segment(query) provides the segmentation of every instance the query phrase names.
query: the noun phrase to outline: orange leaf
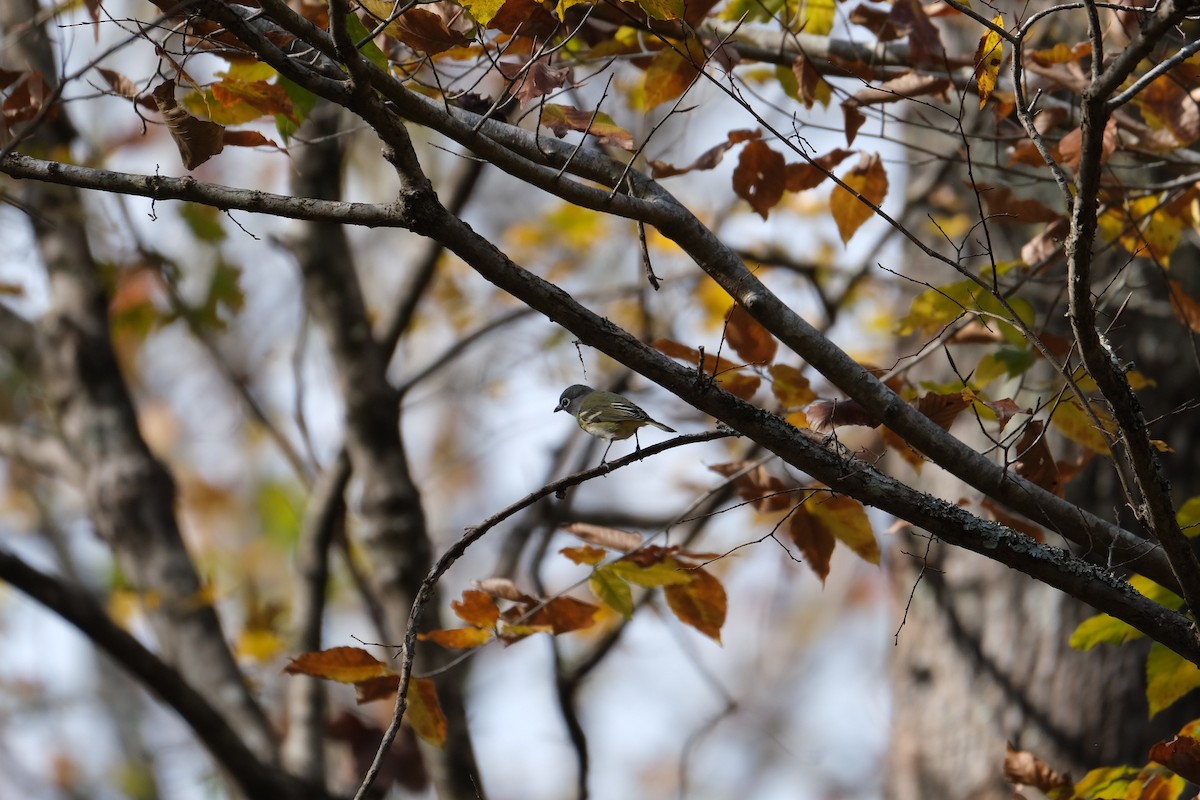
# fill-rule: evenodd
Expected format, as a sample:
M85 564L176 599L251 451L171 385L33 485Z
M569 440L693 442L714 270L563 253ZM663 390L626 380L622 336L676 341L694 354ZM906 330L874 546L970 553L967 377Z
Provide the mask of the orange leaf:
M835 188L830 201L830 208L843 242L848 242L857 230L875 213L871 205L879 206L887 194L888 182L886 171L878 154L863 153L860 162L842 180L850 190L839 186Z
M736 194L749 203L754 210L765 220L768 216L770 211L783 198L786 162L781 154L773 150L762 140L754 140L747 143L741 152L738 164L733 173L733 187Z
M573 562L581 565L594 566L602 562L607 556L607 551L603 548L588 546L582 547L570 547L562 548L559 552Z
M459 618L471 625L480 628L494 628L499 618L500 611L493 597L485 591L477 590L464 590L462 597L462 601L452 601L452 609Z
M587 112L568 106L548 103L542 106L539 120L540 124L550 129L557 137L562 138L569 131L583 132L596 137L602 143L611 144L626 150L633 150L633 135L617 125L610 115L600 112Z
M1022 437L1015 449L1017 459L1016 472L1023 477L1051 492L1062 495L1062 488L1058 473L1057 466L1044 436L1044 424L1036 419L1026 423Z
M727 318L725 333L727 342L744 361L750 364L769 364L774 358L777 348L777 343L773 336L739 304L735 304L731 309Z
M288 674L303 674L344 683L354 683L391 674L390 667L359 647L340 646L320 651L307 652L291 660L283 671Z
M1029 54L1029 58L1034 62L1042 66L1051 66L1057 64L1074 62L1091 55L1092 47L1090 43L1079 43L1072 47L1062 42L1058 42L1051 49L1036 50Z
M645 73L643 86L642 109L647 111L662 103L678 98L688 89L700 74L695 65L672 48L666 48L658 53L651 62Z
M847 496L835 495L814 497L805 506L822 526L850 548L863 559L873 564L880 564L881 552L865 509L861 502Z
M788 519L789 534L810 567L824 583L830 570L830 560L836 544L836 537L804 506L798 506Z
M446 740L448 729L448 722L440 705L434 681L428 678L413 678L410 683L408 695L408 720L416 734L433 746L442 747Z
M1169 279L1169 286L1171 306L1177 318L1193 332L1200 333L1200 303L1190 296L1185 290L1181 282L1174 279Z
M255 81L244 81L228 78L212 85L211 90L215 99L223 105L230 106L242 101L258 110L265 116L282 115L294 122L298 122L291 97L287 93L283 86L263 80Z
M695 628L719 643L721 641L720 634L727 612L727 599L723 585L703 568L698 567L692 570L693 580L685 584L669 585L663 590L669 607L680 621Z
M817 397L811 386L810 381L799 368L785 364L774 364L768 369L772 379L772 391L782 407L786 409L795 409L806 405L814 401Z
M727 360L704 353L703 360L703 368L706 374L713 375L715 370L717 383L731 393L743 399L748 399L754 395L762 381L757 375L749 375L738 372L739 366ZM651 345L668 356L682 360L694 366L700 363L700 351L671 340L659 339Z
M443 647L454 649L472 649L486 644L495 638L493 631L488 629L473 627L451 629L440 629L418 634L418 641L430 641Z

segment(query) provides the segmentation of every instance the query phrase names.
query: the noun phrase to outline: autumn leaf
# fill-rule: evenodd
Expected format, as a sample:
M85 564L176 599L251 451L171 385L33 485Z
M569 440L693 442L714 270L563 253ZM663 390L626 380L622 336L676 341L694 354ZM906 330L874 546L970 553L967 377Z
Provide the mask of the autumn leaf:
M181 106L175 98L175 81L166 80L152 91L153 98L165 120L168 131L174 141L186 168L192 170L204 163L223 150L224 127L218 124L196 118Z
M977 50L975 60L975 67L977 75L977 83L980 99L979 109L983 109L995 88L1003 58L1002 36L998 32L989 28L980 41ZM998 14L992 19L992 23L1003 30L1004 24L1003 16Z
M819 519L808 510L804 504L795 508L788 518L788 534L800 551L805 561L820 579L824 583L829 573L831 559L836 543L836 538Z
M1044 423L1038 420L1030 420L1025 425L1022 437L1013 450L1017 461L1015 467L1017 473L1031 482L1055 494L1062 495L1062 487L1059 477L1056 463L1049 449L1044 432Z
M1072 399L1058 404L1051 413L1051 424L1066 437L1100 455L1108 455L1111 451L1109 442L1115 440L1118 435L1117 425L1107 410L1094 402L1090 408L1104 428L1097 428L1093 420L1076 400Z
M879 427L880 423L876 417L855 400L819 400L809 405L806 412L814 431L827 431L844 426L860 426L872 428Z
M407 718L414 731L425 741L437 747L442 747L445 743L448 731L448 721L440 705L434 681L428 678L413 678L410 683L408 695L408 711Z
M687 166L677 167L665 162L652 160L648 161L651 168L651 176L657 179L681 175L694 171L709 170L714 168L721 163L726 152L737 143L731 138L708 149Z
M1179 735L1159 742L1151 747L1149 755L1150 759L1167 767L1179 776L1193 783L1200 783L1200 739L1183 735Z
M361 648L345 646L341 646L319 651L307 652L291 660L283 671L288 674L302 674L345 683L354 683L390 674L391 670L386 663L380 661Z
M785 364L772 364L768 371L772 379L771 390L783 409L796 409L804 406L814 401L817 397L816 393L812 390L810 381L801 370L793 366Z
M843 177L844 187L839 185L834 190L830 202L830 209L844 243L848 243L855 233L875 212L869 203L877 207L883 202L888 190L887 174L879 155L863 153L859 164Z
M725 589L720 582L703 568L697 567L691 570L693 579L685 584L668 585L664 590L668 606L680 621L696 629L719 643L721 639L721 629L725 621L727 610L727 601Z
M796 83L796 97L805 105L806 109L811 109L816 102L827 108L832 96L832 87L821 75L810 60L803 55L798 55L791 64L791 71Z
M823 182L834 168L853 153L854 151L838 148L822 156L813 159L812 163L788 164L785 170L785 190L789 192L799 192L814 188Z
M747 143L741 151L738 164L733 173L733 187L736 194L750 204L754 211L766 220L771 209L775 207L783 197L786 161L783 156L769 147L766 143L760 140L755 140Z
M520 590L511 579L498 577L473 581L473 585L479 590L485 592L493 597L528 604L533 604L537 602L535 598Z
M1071 46L1063 42L1058 42L1052 48L1032 51L1028 55L1033 62L1041 66L1051 66L1058 64L1075 62L1091 55L1092 47L1090 43L1084 42Z
M563 530L574 535L583 541L589 544L622 552L628 552L640 548L644 541L641 535L631 531L588 523L572 523L561 526Z
M917 410L948 432L959 414L971 404L971 398L964 392L942 393L930 392L919 398L916 404Z
M1069 775L1058 773L1045 762L1030 752L1016 750L1011 743L1006 743L1006 754L1004 764L1005 778L1012 783L1035 788L1044 794L1052 794L1055 790L1071 788L1073 782Z
M628 583L614 570L612 565L605 565L595 569L589 579L589 587L593 594L603 603L628 620L632 618L634 608L631 588Z
M669 47L660 51L652 60L643 77L643 89L639 106L641 111L648 111L663 103L680 97L698 77L699 71L691 61L685 58L673 48Z
M1186 292L1181 282L1174 279L1169 279L1169 293L1171 306L1177 318L1194 333L1200 333L1200 303Z
M736 353L748 364L769 364L774 358L777 348L777 342L772 335L739 304L735 304L730 310L726 322L725 332L726 340Z
M562 548L559 552L573 562L582 565L594 566L602 562L608 556L608 551L602 548L589 546L582 547L572 547Z
M603 143L611 144L626 150L633 150L633 135L617 125L609 115L602 112L587 112L568 106L548 103L541 106L540 124L550 129L557 137L561 138L571 131L583 132L594 136Z
M649 564L643 564L626 558L613 563L611 567L614 574L618 575L629 583L646 588L651 588L688 583L693 579L693 571L672 557L666 557Z
M1146 668L1147 687L1146 694L1150 709L1151 718L1200 686L1200 667L1171 650L1159 642L1153 642L1147 659Z
M658 20L665 21L683 19L688 6L685 0L637 0L638 5L651 17Z
M865 508L860 502L846 495L816 495L804 505L824 528L866 561L878 565L881 559L881 552Z
M354 686L356 703L360 705L390 698L397 693L399 685L399 675L391 674L356 682Z
M494 628L499 619L500 611L492 596L482 590L464 590L461 601L453 601L451 605L452 609L458 617L469 624L479 628Z
M756 510L762 513L780 510L790 507L794 501L793 493L798 486L786 484L779 478L769 473L763 464L750 461L738 461L710 466L710 470L727 477L737 475L735 482L739 497L754 504Z
M713 375L720 386L741 399L749 399L754 395L761 384L761 378L753 374L746 374L739 371L739 365L724 359L705 352L702 359L699 350L668 339L658 339L651 345L668 356L682 360L692 366L702 364L706 374Z
M417 638L421 641L429 641L444 647L452 649L472 649L487 644L495 638L495 633L489 629L474 627L466 627L451 629L440 629L419 633Z

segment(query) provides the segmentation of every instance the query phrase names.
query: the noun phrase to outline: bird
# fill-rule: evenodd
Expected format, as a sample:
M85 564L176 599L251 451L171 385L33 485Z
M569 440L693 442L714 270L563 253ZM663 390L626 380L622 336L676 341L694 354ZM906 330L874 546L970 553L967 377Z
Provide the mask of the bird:
M625 397L617 393L596 390L585 384L575 384L564 390L554 411L567 411L575 417L581 429L590 435L609 441L600 464L605 464L607 455L614 441L627 439L632 435L635 439L636 451L640 451L640 442L637 438L637 430L648 425L676 434L676 430L651 418L644 410Z

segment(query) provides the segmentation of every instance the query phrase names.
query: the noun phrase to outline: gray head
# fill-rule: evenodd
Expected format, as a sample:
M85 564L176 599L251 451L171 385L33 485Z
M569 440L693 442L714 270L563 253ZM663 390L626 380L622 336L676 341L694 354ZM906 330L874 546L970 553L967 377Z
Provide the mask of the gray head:
M576 401L580 398L595 391L591 387L583 384L576 384L569 387L562 392L558 405L554 410L556 412L566 410L575 415L578 410Z

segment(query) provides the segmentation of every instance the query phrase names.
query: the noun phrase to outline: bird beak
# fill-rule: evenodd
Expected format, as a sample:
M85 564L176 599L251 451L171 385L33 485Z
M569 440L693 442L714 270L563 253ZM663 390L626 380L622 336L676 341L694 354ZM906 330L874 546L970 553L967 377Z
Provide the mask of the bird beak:
M555 407L554 412L558 412L563 410L563 405L562 407L561 402L559 405Z

